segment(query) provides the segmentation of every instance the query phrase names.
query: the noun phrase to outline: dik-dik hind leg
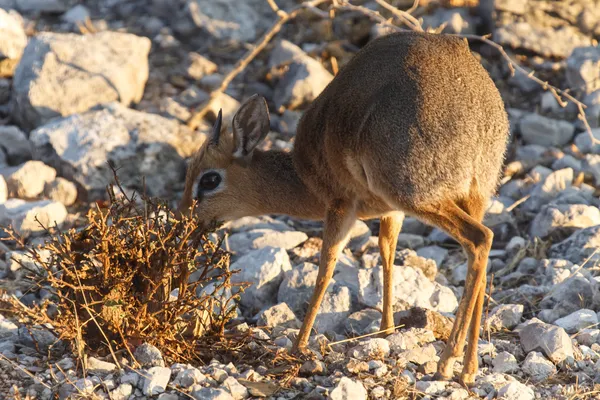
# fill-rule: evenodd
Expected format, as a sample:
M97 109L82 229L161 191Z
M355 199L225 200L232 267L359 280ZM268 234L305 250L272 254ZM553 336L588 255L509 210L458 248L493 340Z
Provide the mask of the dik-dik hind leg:
M478 299L485 292L485 278L488 255L491 248L493 234L490 230L468 214L453 201L446 201L438 206L416 211L420 217L445 231L459 242L467 254L468 260L468 269L464 293L460 302L453 327L445 348L438 364L437 379L448 379L452 377L454 363L457 358L463 354L466 336L469 332L470 344L461 380L468 385L472 383L477 370L477 357L476 352L483 299Z
M399 232L400 232L404 218L404 214L399 212L380 217L379 246L383 270L384 293L383 294L383 310L382 320L380 328L384 335L388 335L393 333L394 322L393 317L393 273L395 254Z
M328 208L324 223L323 240L317 279L310 303L296 342L293 347L293 351L302 351L307 345L311 330L325 293L331 279L340 253L348 242L349 233L356 219L356 211L355 204L341 201L337 201L332 204Z

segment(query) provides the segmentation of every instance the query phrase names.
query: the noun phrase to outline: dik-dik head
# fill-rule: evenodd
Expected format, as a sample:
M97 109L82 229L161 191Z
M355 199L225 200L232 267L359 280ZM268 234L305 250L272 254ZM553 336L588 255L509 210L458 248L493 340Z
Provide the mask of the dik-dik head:
M270 125L268 108L265 99L256 94L243 103L233 118L231 131L222 129L222 114L221 109L210 135L189 163L186 176L184 193L178 210L183 213L189 212L194 199L197 201L193 211L198 214L203 224L222 222L256 213L256 209L261 202L261 193L257 193L255 180L262 178L252 168L253 152L269 132Z

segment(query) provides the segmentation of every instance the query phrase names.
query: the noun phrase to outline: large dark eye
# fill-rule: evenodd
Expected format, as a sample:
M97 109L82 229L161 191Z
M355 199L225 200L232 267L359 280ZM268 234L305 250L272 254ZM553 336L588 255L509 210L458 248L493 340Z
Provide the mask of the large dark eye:
M210 191L216 189L220 184L222 179L220 175L216 172L208 172L201 177L198 187L199 191Z

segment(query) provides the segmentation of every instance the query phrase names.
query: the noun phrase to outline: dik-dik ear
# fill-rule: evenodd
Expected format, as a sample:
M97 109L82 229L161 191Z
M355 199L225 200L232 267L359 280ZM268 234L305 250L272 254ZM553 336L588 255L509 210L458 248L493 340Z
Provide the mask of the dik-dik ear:
M238 159L247 159L268 133L270 128L270 122L269 113L266 101L262 96L255 94L248 99L240 108L235 115L233 119L233 132L235 145L233 156Z
M222 125L222 109L219 109L218 115L214 125L212 131L211 135L209 139L210 140L210 144L217 146L218 146L219 142Z

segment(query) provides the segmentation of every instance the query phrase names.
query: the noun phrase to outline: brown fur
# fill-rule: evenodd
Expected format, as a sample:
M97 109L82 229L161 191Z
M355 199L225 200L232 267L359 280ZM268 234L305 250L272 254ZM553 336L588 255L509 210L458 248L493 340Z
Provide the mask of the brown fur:
M453 36L411 32L392 34L372 41L353 58L310 106L299 123L293 153L254 150L268 130L268 111L263 101L255 95L243 105L234 119L234 133L221 134L219 141L207 142L190 163L181 210L187 209L191 203L199 177L210 169L224 170L225 183L218 192L203 195L196 211L207 220L227 220L249 215L284 214L324 221L323 245L317 283L296 344L297 350L305 347L318 310L340 252L347 243L350 228L357 218L381 217L380 248L384 270L384 306L381 330L392 332L392 269L398 233L406 213L446 231L463 246L469 261L467 281L451 336L438 366L439 377L448 378L452 375L454 360L462 354L467 334L469 342L461 378L467 384L472 383L477 370L476 350L486 279L487 255L491 247L492 232L481 223L490 197L497 186L508 136L508 122L501 96L486 71L470 53L467 43Z

